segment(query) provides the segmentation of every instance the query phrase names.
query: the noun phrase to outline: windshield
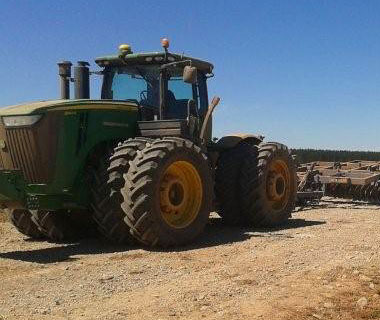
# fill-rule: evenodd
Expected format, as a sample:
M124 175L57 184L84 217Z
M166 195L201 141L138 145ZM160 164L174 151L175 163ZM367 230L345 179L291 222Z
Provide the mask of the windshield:
M124 67L120 67L112 71L109 91L107 94L107 98L115 100L130 100L135 101L141 105L159 107L159 70L157 66L126 66Z
M160 66L154 65L139 65L135 66L122 66L113 68L108 71L104 88L104 99L108 99L128 101L132 101L142 106L153 107L158 108L160 104L159 90ZM187 106L189 100L194 100L196 107L199 107L199 99L198 86L183 82L182 75L183 68L172 68L167 71L167 89L165 101L165 117L170 118L186 118L187 114Z

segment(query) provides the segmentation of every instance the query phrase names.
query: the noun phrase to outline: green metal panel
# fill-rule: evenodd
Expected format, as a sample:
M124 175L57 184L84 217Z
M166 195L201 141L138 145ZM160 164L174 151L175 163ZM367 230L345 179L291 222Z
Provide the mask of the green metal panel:
M23 201L24 205L32 209L42 208L46 209L73 208L82 208L88 206L88 190L84 175L88 157L97 145L104 143L121 141L136 136L138 113L137 108L130 104L103 100L86 102L81 100L77 105L71 103L59 104L49 108L44 107L43 112L58 112L63 114L63 123L59 129L59 135L54 177L50 184L30 184L26 185L19 171L11 173L13 175L0 174L0 203L10 199ZM21 195L20 190L25 190L25 195ZM13 179L11 184L8 179ZM20 187L20 183L25 184Z
M101 100L79 99L74 100L52 100L26 103L19 105L5 107L0 109L0 116L39 114L48 111L68 110L75 109L112 109L129 110L133 110L137 108L137 106L135 103L122 101L108 100Z
M4 203L9 201L22 203L25 199L25 182L22 176L22 173L18 170L0 170L0 185L1 187L0 202Z

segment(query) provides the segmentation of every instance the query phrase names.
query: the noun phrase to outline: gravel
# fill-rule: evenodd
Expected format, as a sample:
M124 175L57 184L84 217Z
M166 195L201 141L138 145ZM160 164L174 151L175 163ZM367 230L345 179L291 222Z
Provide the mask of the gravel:
M173 250L151 250L143 248L111 245L96 239L89 239L74 243L57 244L26 239L0 214L0 280L0 319L201 319L374 319L380 307L380 259L378 255L380 248L380 219L378 207L339 201L326 200L318 206L294 213L293 217L286 226L273 230L257 230L223 226L219 218L212 218L205 232L195 244Z

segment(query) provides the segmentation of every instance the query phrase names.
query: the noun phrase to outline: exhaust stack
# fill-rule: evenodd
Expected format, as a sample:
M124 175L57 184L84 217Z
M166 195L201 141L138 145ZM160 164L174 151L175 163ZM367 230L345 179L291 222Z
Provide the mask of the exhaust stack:
M90 72L88 66L90 65L88 62L84 61L78 61L78 65L74 67L74 73L75 95L75 99L89 99L90 97L89 76Z
M60 84L60 98L63 99L70 99L70 87L71 69L72 63L69 61L62 61L58 63L59 68Z

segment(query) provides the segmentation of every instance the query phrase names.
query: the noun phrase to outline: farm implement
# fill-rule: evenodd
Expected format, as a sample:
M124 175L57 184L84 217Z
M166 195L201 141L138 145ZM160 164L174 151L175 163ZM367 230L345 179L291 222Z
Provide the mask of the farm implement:
M376 204L380 204L380 162L355 160L348 162L314 162L300 165L297 170L298 182L298 203L301 205L308 202L317 201L324 195L338 198L351 199L357 201L363 201Z

